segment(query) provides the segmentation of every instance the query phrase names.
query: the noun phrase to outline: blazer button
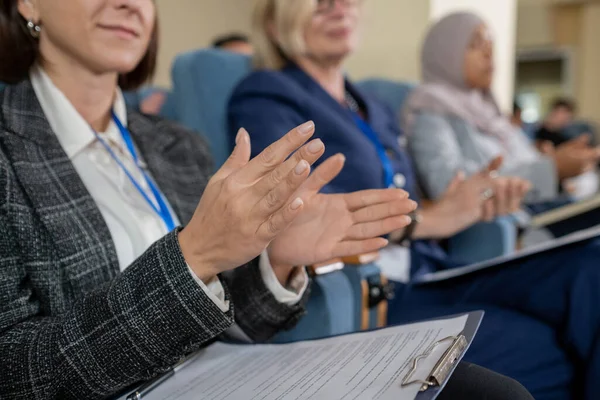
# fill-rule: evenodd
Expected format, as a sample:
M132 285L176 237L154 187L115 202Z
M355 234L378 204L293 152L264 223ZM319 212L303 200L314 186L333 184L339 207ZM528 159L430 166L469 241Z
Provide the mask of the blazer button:
M406 184L406 178L404 174L398 173L393 177L394 185L398 188L404 188Z

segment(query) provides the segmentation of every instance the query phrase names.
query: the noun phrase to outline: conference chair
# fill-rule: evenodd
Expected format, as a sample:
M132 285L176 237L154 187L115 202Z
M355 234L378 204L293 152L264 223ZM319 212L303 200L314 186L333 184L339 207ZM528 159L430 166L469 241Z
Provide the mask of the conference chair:
M169 120L175 120L176 118L172 92L163 88L151 86L146 86L142 88L134 91L122 92L127 106L136 111L140 111L140 105L146 98L155 93L159 92L165 94L165 101L160 110L158 115Z

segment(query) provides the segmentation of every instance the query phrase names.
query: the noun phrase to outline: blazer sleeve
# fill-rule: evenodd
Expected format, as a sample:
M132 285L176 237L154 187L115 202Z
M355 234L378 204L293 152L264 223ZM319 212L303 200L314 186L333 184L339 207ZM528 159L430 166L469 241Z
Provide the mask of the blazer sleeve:
M185 356L216 339L234 323L233 308L224 314L197 284L188 270L177 240L177 232L170 233L155 243L123 272L95 290L81 295L64 314L52 313L53 304L41 299L48 293L38 293L27 272L32 266L24 265L19 255L21 251L15 229L28 229L20 223L26 219L15 215L15 209L7 199L15 197L10 188L17 187L8 162L0 159L0 365L0 398L20 399L43 398L78 399L104 399L138 382L146 380L167 370ZM237 321L253 339L265 338L282 328L291 326L301 316L302 306L288 307L276 303L262 282L257 263L252 263L232 273L230 278L224 279L232 290L226 295L241 306ZM47 265L49 280L56 279L57 291L61 290L60 279L51 275L58 273L58 266Z
M103 399L137 382L149 379L159 373L165 371L183 357L219 335L234 323L232 312L223 313L198 286L189 272L179 248L176 231L158 241L121 274L95 291L85 294L63 315L50 316L49 304L42 304L31 286L26 269L19 259L14 233L9 230L6 215L0 217L0 257L2 264L0 275L0 357L2 361L3 376L0 380L0 398L21 399L35 398L88 399Z

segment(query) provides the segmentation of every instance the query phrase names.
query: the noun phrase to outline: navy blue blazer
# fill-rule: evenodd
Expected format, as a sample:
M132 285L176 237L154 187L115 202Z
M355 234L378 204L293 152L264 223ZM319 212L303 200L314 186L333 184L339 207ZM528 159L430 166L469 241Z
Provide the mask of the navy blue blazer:
M375 146L357 125L351 111L341 105L332 97L311 77L295 65L291 65L280 71L255 71L242 81L236 89L230 101L228 113L231 143L233 143L237 131L241 126L247 129L251 137L253 157L296 126L310 120L314 121L316 129L315 138L322 139L326 147L326 151L320 162L340 152L347 158L343 172L324 190L328 192L350 192L384 187L384 171ZM346 88L361 104L367 112L367 120L378 136L393 164L396 186L408 191L414 200L417 196L413 171L409 158L399 144L402 136L393 113L378 101L365 95L347 81Z
M234 144L235 134L240 127L246 128L251 135L252 155L255 156L294 127L312 119L317 130L314 136L323 140L326 150L320 162L338 153L346 155L346 163L341 173L322 191L332 193L345 193L363 190L384 188L384 170L375 146L357 125L351 111L341 105L307 74L295 65L291 65L280 71L256 71L243 80L236 89L230 101L228 114L231 140ZM418 201L417 185L410 158L401 145L403 137L393 113L386 106L362 93L346 80L346 88L367 112L367 121L378 136L392 163L395 175L394 180L396 186L408 191L412 199ZM412 243L412 274L425 273L455 267L461 264L448 259L447 255L434 241L417 241Z

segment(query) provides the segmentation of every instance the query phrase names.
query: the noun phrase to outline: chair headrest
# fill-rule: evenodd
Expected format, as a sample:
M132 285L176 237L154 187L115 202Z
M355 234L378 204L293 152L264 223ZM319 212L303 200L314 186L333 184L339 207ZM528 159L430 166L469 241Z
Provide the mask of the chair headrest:
M203 49L182 54L176 58L172 70L174 102L177 121L202 134L208 139L216 166L220 166L226 159L230 152L230 143L228 135L227 116L227 106L232 93L237 85L252 69L250 57L226 51L213 49Z
M385 79L367 79L358 83L358 87L367 93L385 103L395 113L399 113L403 107L406 100L410 94L417 85L416 83L394 81Z

